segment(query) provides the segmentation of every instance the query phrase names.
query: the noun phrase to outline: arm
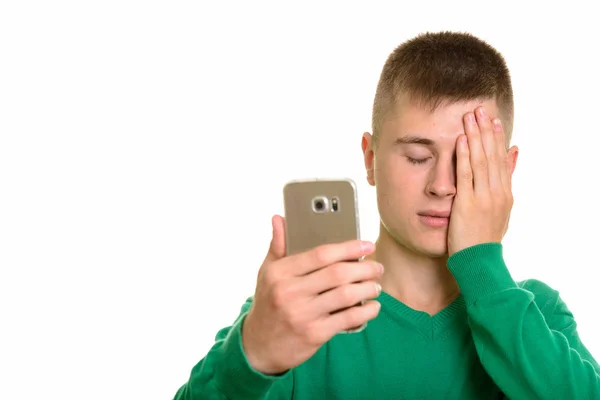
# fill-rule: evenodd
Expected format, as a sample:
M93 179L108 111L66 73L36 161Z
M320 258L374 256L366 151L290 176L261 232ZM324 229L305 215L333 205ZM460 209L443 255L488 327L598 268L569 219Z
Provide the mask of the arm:
M286 256L285 233L285 222L281 216L273 216L273 236L269 250L258 273L255 295L245 303L239 316L231 327L221 330L216 337L216 342L205 358L193 368L189 380L175 395L175 400L223 399L232 400L288 400L292 398L294 381L294 368L306 361L337 333L359 326L376 317L379 311L378 301L370 301L379 294L375 280L380 278L383 270L376 262L368 261L347 263L343 261L360 259L374 252L374 244L358 240L322 245L302 253ZM345 307L343 312L332 313Z
M244 320L251 305L251 298L243 306L240 314L232 326L219 331L216 337L216 342L206 356L192 370L188 381L176 393L174 400L191 400L210 399L235 400L239 399L252 400L291 399L292 383L293 376L291 371L279 376L268 376L255 371L249 364L243 351L241 334Z
M600 399L600 367L579 339L574 318L556 292L538 281L531 281L540 297L547 297L548 317L544 316L535 300L533 292L520 287L512 278L504 263L501 243L487 243L466 248L450 257L448 266L458 283L467 305L468 318L477 352L485 369L509 399Z

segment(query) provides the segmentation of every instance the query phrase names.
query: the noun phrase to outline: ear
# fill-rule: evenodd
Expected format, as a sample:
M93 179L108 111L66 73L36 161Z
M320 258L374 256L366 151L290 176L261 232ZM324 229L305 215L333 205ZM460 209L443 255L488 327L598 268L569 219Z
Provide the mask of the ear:
M361 146L363 154L364 159L364 163L367 175L367 181L371 186L375 186L374 173L374 157L375 157L373 145L373 139L372 135L367 132L365 132L362 137Z
M512 146L508 151L508 161L510 172L511 178L513 174L516 167L517 162L519 153L519 150L517 146Z

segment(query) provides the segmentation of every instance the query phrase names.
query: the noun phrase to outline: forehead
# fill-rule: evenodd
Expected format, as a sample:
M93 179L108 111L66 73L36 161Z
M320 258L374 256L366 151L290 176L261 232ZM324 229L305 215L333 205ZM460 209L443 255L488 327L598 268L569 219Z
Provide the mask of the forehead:
M473 112L478 106L483 106L490 117L499 117L499 111L495 99L484 99L454 102L443 102L433 111L429 105L422 105L401 96L396 103L394 108L382 125L382 141L392 140L393 141L403 136L411 136L427 138L443 145L454 146L458 135L464 133L463 116L469 112Z

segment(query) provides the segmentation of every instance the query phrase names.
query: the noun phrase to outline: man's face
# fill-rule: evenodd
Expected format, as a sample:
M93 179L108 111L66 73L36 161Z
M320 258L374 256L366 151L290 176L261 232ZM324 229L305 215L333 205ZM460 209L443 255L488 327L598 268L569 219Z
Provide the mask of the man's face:
M464 133L463 116L482 104L491 118L500 116L495 100L461 102L438 107L433 113L427 107L421 107L401 98L396 105L395 112L383 123L377 145L374 149L371 135L365 133L362 144L369 184L376 186L378 206L382 224L396 242L405 247L420 254L430 257L444 257L447 252L447 238L449 218L456 191L456 144L458 136ZM509 155L509 160L513 170L516 157Z

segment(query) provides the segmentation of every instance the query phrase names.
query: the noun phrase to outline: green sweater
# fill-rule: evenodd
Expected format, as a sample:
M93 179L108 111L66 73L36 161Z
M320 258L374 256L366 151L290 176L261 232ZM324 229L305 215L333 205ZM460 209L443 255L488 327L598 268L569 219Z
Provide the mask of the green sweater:
M233 325L218 332L215 344L206 356L192 370L189 380L174 396L178 400L223 399L307 400L362 399L514 399L584 400L600 398L600 367L579 339L573 316L556 291L536 279L515 283L505 265L500 244L490 243L468 248L450 257L447 264L459 284L461 295L451 304L433 317L410 308L384 292L378 298L382 306L379 315L360 333L336 335L306 362L280 376L266 376L252 369L245 357L241 343L241 328L252 299L242 306L242 312Z

